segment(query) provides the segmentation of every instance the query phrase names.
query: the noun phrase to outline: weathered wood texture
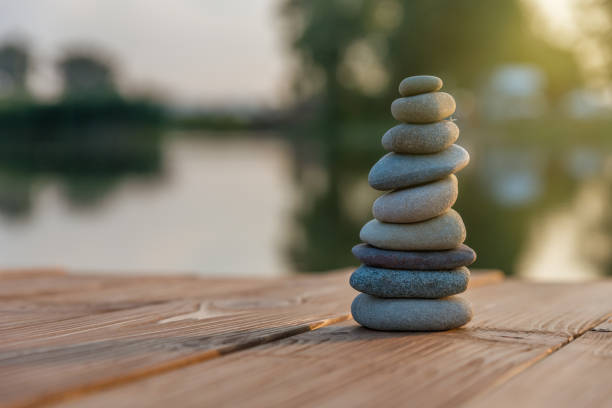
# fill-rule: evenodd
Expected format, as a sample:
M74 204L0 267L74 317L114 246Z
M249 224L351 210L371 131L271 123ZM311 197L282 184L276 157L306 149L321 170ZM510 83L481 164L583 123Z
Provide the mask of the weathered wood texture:
M204 363L190 366L90 395L74 401L75 406L99 407L144 405L149 406L191 406L266 407L297 406L304 407L395 406L452 407L464 404L469 406L471 401L513 378L519 380L532 366L552 353L571 350L567 343L604 321L612 311L612 281L583 284L537 284L510 281L502 284L474 289L467 294L474 304L475 318L466 328L440 333L385 333L366 330L351 322L330 326L256 347ZM589 390L598 395L608 395L607 383L598 379ZM529 403L529 394L524 394L522 406L550 406ZM539 387L541 381L535 376L527 382L534 388ZM561 361L553 370L561 369L565 363ZM515 393L510 389L502 399Z
M123 280L119 283L113 278L102 279L101 286L42 295L23 301L2 302L2 314L12 316L8 321L15 322L25 313L27 323L2 329L0 349L0 401L18 406L42 402L59 396L119 382L207 359L238 349L309 330L316 327L348 318L347 305L354 293L348 286L346 274L336 274L324 277L271 280L201 280L145 279ZM28 310L21 314L22 307ZM41 314L37 322L34 317Z
M202 361L238 350L296 334L349 318L349 305L356 293L348 285L348 273L341 272L322 276L298 277L279 279L201 279L193 277L165 277L51 276L44 274L35 279L30 276L16 276L1 283L0 297L0 403L10 406L36 405L147 376ZM495 282L501 279L499 272L475 274L474 285Z
M468 283L468 289L483 286L500 283L504 281L505 277L504 273L500 270L488 269L479 269L471 273L471 277Z
M212 292L225 293L231 291L257 290L277 281L245 279L210 279L204 280L193 277L134 277L82 276L76 275L54 276L46 275L35 278L28 274L10 279L0 281L0 301L2 305L0 312L0 329L17 328L40 324L47 321L52 323L80 316L91 316L96 314L129 309L180 299L192 299Z
M481 395L469 404L469 407L513 407L523 407L527 406L542 407L612 407L612 319L589 330L560 350L504 384Z

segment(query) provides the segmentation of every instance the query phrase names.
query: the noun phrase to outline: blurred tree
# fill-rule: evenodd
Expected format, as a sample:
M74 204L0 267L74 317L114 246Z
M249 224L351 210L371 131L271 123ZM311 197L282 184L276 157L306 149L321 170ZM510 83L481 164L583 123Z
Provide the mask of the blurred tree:
M64 92L64 96L69 97L85 97L89 98L94 97L111 96L116 94L116 88L113 69L110 64L99 57L82 53L72 53L65 56L58 64L63 80Z
M574 46L576 54L582 57L591 57L587 69L594 78L597 86L604 86L608 85L612 79L612 0L582 0L574 4L575 23L582 36L580 43Z
M11 98L27 94L27 87L26 83L30 60L28 52L24 45L16 43L9 43L0 47L0 96L10 97Z
M119 94L115 82L113 66L104 58L84 52L70 52L56 64L63 78L64 98L58 101L39 101L34 98L15 99L14 92L6 102L0 105L0 212L15 217L29 214L32 186L39 177L57 177L65 186L65 192L71 203L78 205L92 205L100 201L126 174L136 174L142 177L155 177L162 172L162 127L165 111L153 100L138 98L126 98ZM0 47L0 82L9 77L11 86L25 92L28 57L24 49L12 46Z
M285 0L282 10L291 46L298 59L293 81L296 103L294 107L294 126L287 132L294 148L296 178L306 198L296 210L295 217L301 232L289 245L288 252L297 269L308 271L324 270L354 263L348 248L358 241L359 228L371 214L351 215L360 205L350 192L351 183L357 192L360 182L365 183L367 171L383 153L379 137L394 123L389 114L389 103L398 96L397 83L408 75L431 74L443 77L446 90L462 88L477 92L484 88L495 69L508 64L526 64L538 67L546 78L545 97L555 102L581 82L576 55L570 50L556 47L530 29L530 16L520 0L487 1L483 0ZM475 181L462 184L470 194L463 195L459 206L464 209L466 223L480 228L479 233L471 234L473 241L484 253L482 267L500 267L512 273L515 259L527 233L528 210L509 212L508 217L491 227L485 224L500 217L497 209ZM309 184L307 172L313 168L320 168L320 173L325 174L325 188ZM490 240L491 228L504 239L502 244ZM477 210L486 202L488 214ZM520 126L513 136L524 134ZM525 133L531 141L535 133ZM361 201L372 200L362 196Z
M462 87L477 90L493 69L504 63L530 63L539 66L547 76L550 96L555 97L572 88L579 80L576 62L571 52L553 47L528 29L528 18L519 0L506 0L499 2L480 0L447 1L439 0L287 0L282 11L289 22L288 28L292 46L301 63L295 77L295 89L299 98L322 96L323 117L342 118L349 116L387 115L388 103L372 103L381 100L388 101L397 95L396 86L404 76L427 73L442 76L449 88Z

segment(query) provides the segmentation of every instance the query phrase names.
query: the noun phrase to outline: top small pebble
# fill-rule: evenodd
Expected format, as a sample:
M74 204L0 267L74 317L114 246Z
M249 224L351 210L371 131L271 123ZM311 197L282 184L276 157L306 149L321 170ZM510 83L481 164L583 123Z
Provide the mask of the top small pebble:
M399 92L401 96L406 97L424 93L439 91L443 87L443 82L439 77L424 75L420 75L418 76L414 76L408 77L402 80L399 85Z

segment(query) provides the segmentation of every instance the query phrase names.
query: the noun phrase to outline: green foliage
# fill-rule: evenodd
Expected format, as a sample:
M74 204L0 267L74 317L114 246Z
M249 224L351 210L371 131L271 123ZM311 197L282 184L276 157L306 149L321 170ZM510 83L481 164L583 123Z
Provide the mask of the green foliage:
M526 250L532 222L543 219L553 211L562 209L571 203L583 181L571 173L568 160L576 147L593 151L611 151L612 141L608 136L612 130L612 120L577 121L561 117L546 117L539 120L498 122L483 124L477 129L462 123L462 144L476 147L475 156L470 166L459 174L460 192L455 208L461 213L468 230L467 244L474 247L478 253L477 268L499 268L511 274L515 271L519 254ZM322 271L356 264L349 249L359 241L359 229L372 217L370 207L375 196L381 194L373 191L371 196L360 197L350 193L353 188L360 185L367 190L367 174L372 165L385 153L380 144L380 137L392 124L392 120L365 120L340 123L330 126L307 125L293 131L301 134L290 133L294 148L295 176L303 197L295 211L295 221L301 233L288 244L288 256L300 271ZM541 180L541 190L536 197L523 204L509 205L499 201L491 190L491 185L503 181L491 179L487 159L480 154L492 151L511 151L531 155L537 164L534 176ZM309 180L308 173L312 167L318 168L325 176L323 187ZM310 134L324 135L333 142L324 143L321 139L307 138ZM602 227L610 236L610 216ZM602 264L602 269L612 274L612 264ZM511 169L521 165L517 163Z
M288 0L282 10L289 21L291 44L301 63L294 79L298 97L309 97L305 89L316 88L315 96L319 96L320 118L335 120L388 115L388 102L397 96L396 85L406 76L426 73L441 76L450 88L478 89L490 72L503 63L530 63L539 66L549 79L548 93L555 98L579 83L577 65L571 53L556 48L546 43L529 30L529 22L518 0L495 2L484 0L449 1L445 0L354 0ZM368 81L368 76L383 75L385 79L376 91L365 89L361 82ZM378 61L378 69L371 68L368 53ZM364 70L363 74L354 74L359 69ZM352 52L357 44L360 52ZM312 82L320 82L319 88Z
M504 64L530 64L538 67L546 77L545 99L553 106L559 106L562 95L582 84L575 54L546 43L530 29L530 17L519 0L490 1L484 0L286 0L283 9L291 45L300 62L293 79L298 101L294 110L294 126L286 132L294 147L296 179L305 198L296 211L296 220L301 233L289 246L289 256L300 270L315 271L354 264L349 248L358 241L359 228L371 217L369 207L373 198L361 197L361 204L351 189L366 181L369 169L384 153L380 145L380 136L394 124L389 112L390 102L398 96L396 85L408 75L431 74L444 78L445 89L468 89L472 95L479 95L493 71ZM539 195L528 202L512 206L499 201L492 192L485 157L474 161L460 176L461 193L456 208L461 212L468 229L468 242L480 253L476 266L501 268L508 273L514 272L518 254L524 250L532 223L554 209L571 202L580 184L568 171L568 158L576 148L610 149L610 120L581 121L564 118L555 113L537 119L490 122L480 119L477 113L469 120L459 121L462 132L460 143L474 146L484 156L493 151L516 152L534 157L539 165L532 176L543 180ZM313 166L325 175L324 188L309 182L307 174Z
M55 104L34 103L12 104L0 107L0 160L4 169L35 171L88 173L86 172L114 173L132 170L144 170L158 168L160 158L160 134L159 127L163 120L162 112L158 106L146 101L129 101L119 98L76 100L69 99Z
M82 99L104 97L116 94L116 86L112 66L100 57L83 53L70 53L62 58L58 65L63 81L63 85L64 97Z
M30 64L30 58L27 49L22 44L14 43L9 43L0 47L0 92L15 97L22 97L26 92L26 82Z

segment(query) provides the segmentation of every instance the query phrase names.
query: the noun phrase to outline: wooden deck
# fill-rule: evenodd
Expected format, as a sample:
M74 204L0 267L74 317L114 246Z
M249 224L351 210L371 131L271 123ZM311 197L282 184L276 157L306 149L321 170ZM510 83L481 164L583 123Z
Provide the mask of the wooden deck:
M0 405L10 407L53 406L96 407L344 407L367 406L464 407L612 407L612 280L573 284L543 284L506 280L496 271L475 272L467 296L474 305L475 319L463 329L437 333L384 333L361 328L350 319L349 305L356 293L348 285L348 272L278 279L205 279L193 277L126 277L70 275L54 271L8 271L0 274Z

